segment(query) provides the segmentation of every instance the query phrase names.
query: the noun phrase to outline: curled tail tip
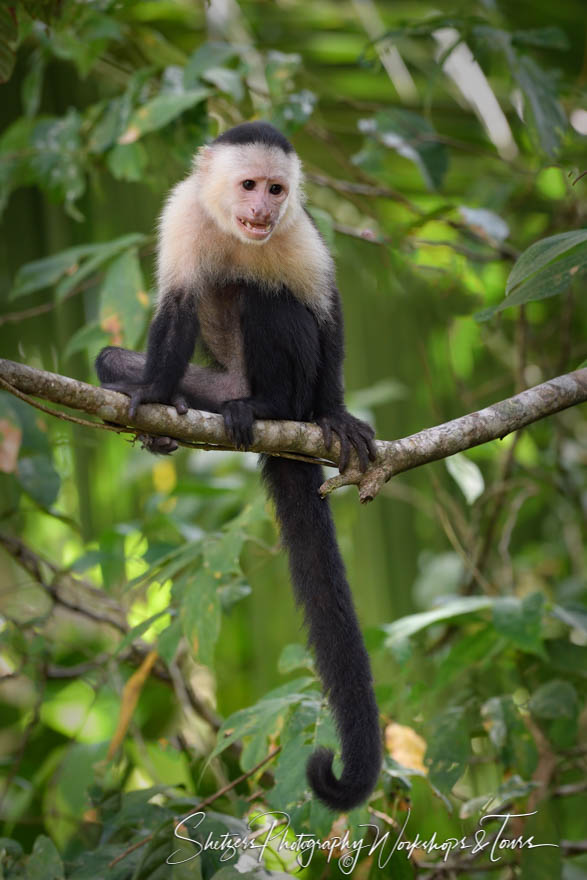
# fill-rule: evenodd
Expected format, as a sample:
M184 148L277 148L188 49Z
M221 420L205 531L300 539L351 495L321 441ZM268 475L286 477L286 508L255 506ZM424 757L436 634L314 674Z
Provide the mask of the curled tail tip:
M308 781L316 797L327 807L338 812L348 811L358 806L364 802L375 787L380 767L380 759L376 768L366 768L362 782L351 784L345 781L344 771L341 779L337 779L333 772L333 765L334 753L327 748L321 747L314 751L308 760L306 770Z

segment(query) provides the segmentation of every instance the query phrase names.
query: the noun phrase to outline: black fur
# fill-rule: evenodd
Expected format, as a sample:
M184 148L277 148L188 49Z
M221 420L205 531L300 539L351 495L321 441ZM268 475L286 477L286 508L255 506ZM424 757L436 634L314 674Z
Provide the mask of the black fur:
M103 349L95 363L100 380L108 386L128 394L138 407L147 386L147 400L158 377L148 369L157 362L169 369L161 402L183 401L189 406L223 413L226 429L237 446L245 448L251 445L255 418L319 420L328 444L337 432L345 457L353 445L363 467L374 454L373 430L344 410L342 374L343 346L342 317L338 292L333 289L333 312L327 325L318 323L313 313L287 290L269 294L249 283L240 284L240 312L246 371L251 394L246 398L225 401L215 390L214 381L221 371L186 364L195 340L185 325L197 326L194 299L175 295L164 299L150 330L148 356L114 347ZM324 476L319 465L263 456L263 477L275 505L289 559L296 600L302 607L319 673L330 703L342 745L343 774L337 779L332 770L333 753L320 748L311 755L307 768L308 779L317 797L331 809L348 810L364 801L375 786L381 764L381 739L369 665L337 541L328 502L317 493ZM147 447L156 452L173 451L162 438L155 438Z
M277 147L287 154L292 154L293 146L285 136L271 125L261 121L243 123L234 127L214 139L213 144L224 144L237 145L260 144L270 147Z

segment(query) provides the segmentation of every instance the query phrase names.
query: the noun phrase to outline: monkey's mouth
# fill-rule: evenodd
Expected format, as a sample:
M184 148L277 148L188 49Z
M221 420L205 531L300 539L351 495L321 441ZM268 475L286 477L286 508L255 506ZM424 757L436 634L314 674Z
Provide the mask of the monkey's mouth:
M261 223L242 218L237 216L237 220L244 229L249 237L257 240L261 240L267 237L272 230L272 223Z

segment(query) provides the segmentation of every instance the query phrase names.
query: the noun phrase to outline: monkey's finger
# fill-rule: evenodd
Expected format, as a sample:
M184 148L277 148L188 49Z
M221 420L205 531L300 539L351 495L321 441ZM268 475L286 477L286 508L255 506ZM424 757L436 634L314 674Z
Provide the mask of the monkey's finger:
M320 420L319 425L322 431L324 443L327 450L330 450L332 445L332 430L330 425L328 421L324 420Z
M136 416L137 410L139 406L143 401L143 396L141 390L137 390L130 395L129 416L133 420Z
M362 473L367 469L369 457L366 445L364 439L359 432L354 432L350 434L350 440L357 454L359 461L359 467Z
M339 435L340 445L339 470L341 473L345 471L349 461L350 451L350 446L348 438L344 431L342 429L339 434L337 430L338 437Z
M366 447L368 456L371 461L375 461L377 454L377 449L375 443L375 433L372 429L368 431L360 428L359 433Z

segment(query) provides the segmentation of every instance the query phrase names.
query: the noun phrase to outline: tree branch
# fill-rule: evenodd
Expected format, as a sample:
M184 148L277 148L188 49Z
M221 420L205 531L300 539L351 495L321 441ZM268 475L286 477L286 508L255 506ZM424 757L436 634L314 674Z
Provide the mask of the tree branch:
M361 502L371 501L391 477L403 472L505 436L530 424L565 409L587 401L587 367L557 377L483 409L401 439L377 442L377 458L363 474L354 455L346 471L327 480L320 489L323 496L344 485L357 484ZM141 406L132 422L128 420L128 398L121 394L0 358L0 386L20 397L30 395L85 412L122 427L115 430L136 434L145 433L173 437L183 445L212 449L233 449L220 415L192 410L179 416L173 407L152 404ZM326 449L320 428L316 424L290 421L259 421L255 423L252 451L322 462L334 465L338 464L340 448L336 440L330 450ZM70 418L65 414L55 412L58 416Z

